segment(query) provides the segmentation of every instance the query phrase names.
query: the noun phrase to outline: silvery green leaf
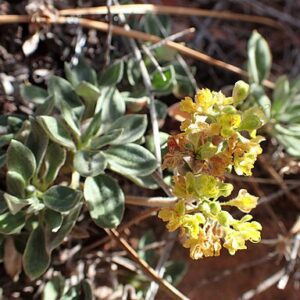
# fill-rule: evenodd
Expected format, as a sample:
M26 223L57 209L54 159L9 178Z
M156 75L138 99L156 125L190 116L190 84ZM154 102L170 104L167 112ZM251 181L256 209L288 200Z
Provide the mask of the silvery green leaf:
M58 231L54 233L50 231L46 231L47 239L48 242L47 247L48 251L51 251L59 246L64 240L66 236L70 233L76 222L78 218L79 214L81 210L81 203L78 205L69 212L67 216L65 216L61 225Z
M85 117L88 118L92 116L95 110L97 102L101 94L100 90L96 86L91 84L91 83L84 81L78 84L75 89L76 93L82 98L85 104Z
M7 191L17 197L24 198L25 196L25 189L27 184L21 174L13 171L8 171L6 175L6 179Z
M82 197L82 195L81 191L72 189L72 188L64 186L56 185L51 187L44 193L42 197L45 205L49 208L55 211L63 213L63 212L67 212L74 208L80 201Z
M60 228L63 222L63 216L59 212L49 209L45 209L44 214L44 218L45 222L49 228L51 232L57 232Z
M103 152L107 159L108 163L108 168L124 176L138 176L142 175L145 176L150 174L154 172L157 167L157 162L153 154L146 149L139 145L133 144L125 144L127 145L113 146Z
M61 167L62 167L65 162L66 158L66 150L57 144L53 143L49 143L45 156L44 161L44 172L42 176L42 179L43 185L48 186L55 180Z
M147 125L147 119L146 115L132 114L128 115L126 115L119 118L114 122L108 130L108 132L109 132L116 129L123 129L123 130L120 136L115 139L115 140L110 142L111 145L119 145L127 143L131 143L139 139L144 135Z
M27 85L23 84L20 88L20 93L23 99L29 102L31 102L35 104L43 104L46 100L48 96L48 92L45 90L37 86L33 85Z
M122 133L125 130L123 128L119 129L109 130L109 132L103 135L96 137L92 139L90 145L92 149L101 149L101 148L110 144L115 141L118 137L120 137Z
M124 195L121 189L116 181L112 178L106 175L100 175L96 177L89 177L85 180L84 187L84 197L88 205L89 210L91 217L96 224L101 227L108 228L113 228L117 227L120 223L122 219L124 211L125 202Z
M27 203L26 199L21 199L12 195L8 194L9 193L4 193L4 197L5 199L10 212L14 215L15 215L24 207L28 205L28 201Z
M74 157L74 167L77 172L82 176L86 177L91 176L93 177L103 173L107 165L107 162L105 157L101 152L97 152L88 150L85 150L81 151L77 151Z
M24 253L23 258L23 264L25 273L29 276L31 280L33 280L41 276L47 269L50 263L50 255L46 248L46 244L45 235L43 230L40 226L32 231L27 242Z
M31 150L20 142L16 140L12 140L8 148L7 153L7 167L10 172L14 172L20 174L24 180L25 184L27 184L33 176L35 172L36 168L36 163L34 155Z
M248 43L248 70L251 81L259 84L268 77L270 72L272 60L270 49L267 42L257 31L253 31Z
M56 105L60 108L60 104L65 102L75 114L78 120L80 120L83 114L84 110L84 106L79 97L78 97L70 83L66 80L60 77L56 76L52 76L49 80L48 84L48 88L49 94L54 96Z
M70 150L75 150L75 145L71 138L70 134L68 132L63 125L62 122L55 118L50 116L40 116L36 118L38 122L42 127L50 139L56 143Z
M70 65L71 64L65 63L65 71L66 77L71 84L75 87L76 86L81 82L84 81L88 82L92 84L97 84L97 77L95 72L91 66L89 66L86 60L82 57L80 57L77 65L70 66Z
M96 135L100 129L101 125L101 111L94 115L88 126L82 135L81 140L83 144L87 143L89 140L91 138Z
M49 140L43 129L41 127L37 122L37 121L32 118L30 121L31 129L30 128L30 133L28 137L26 142L26 146L32 151L35 157L35 159L37 163L37 168L36 172L37 174L39 170L46 152Z
M280 112L283 108L287 106L290 101L290 85L288 79L286 75L283 75L278 78L275 84L275 88L273 92L272 110L272 114L274 115Z
M0 233L9 235L12 234L19 233L24 226L25 224L25 216L23 212L20 212L15 215L14 215L9 212L4 212L6 213L0 214Z
M124 71L124 64L122 60L120 60L109 66L105 71L100 74L98 80L98 84L101 86L114 86L120 82L122 80Z

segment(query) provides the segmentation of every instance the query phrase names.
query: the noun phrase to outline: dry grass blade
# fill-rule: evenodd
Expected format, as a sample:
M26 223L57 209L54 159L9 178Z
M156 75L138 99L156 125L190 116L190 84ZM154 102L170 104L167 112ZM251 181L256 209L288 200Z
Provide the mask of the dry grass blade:
M164 279L159 277L159 276L155 271L154 269L149 266L146 262L139 257L137 253L129 244L126 240L122 238L116 230L112 229L110 230L106 230L106 232L114 238L127 252L131 257L140 267L143 271L145 275L146 275L152 280L159 284L159 285L163 291L169 295L173 299L187 300L190 298L188 298L184 295L172 285Z
M199 51L190 48L181 44L171 41L166 41L165 45L176 50L185 55L194 58L198 60L203 61L208 64L227 70L240 75L244 77L248 77L247 72L238 67L233 65L214 58ZM59 17L55 19L48 20L48 22L55 24L55 23L62 24L78 24L84 27L95 29L105 32L109 32L110 28L108 23L82 18L64 17ZM113 34L118 35L149 42L156 43L160 42L162 39L157 36L134 30L127 30L122 27L118 26L112 26L111 30ZM11 23L23 22L28 23L30 22L30 18L26 16L0 16L0 24ZM266 87L273 89L274 87L274 83L266 79L263 83Z
M133 196L129 195L125 197L125 200L126 204L136 205L138 206L155 207L159 208L164 207L169 207L175 205L177 201L177 198L175 197L149 197Z
M110 8L110 12L113 14L143 14L151 13L156 14L163 14L185 16L191 16L206 17L224 19L228 20L254 23L266 25L278 29L282 29L281 24L271 18L259 16L234 13L226 11L214 11L206 9L202 9L193 7L187 8L189 7L169 6L149 4L126 4L128 5L112 6ZM106 15L108 11L107 7L103 6L98 7L82 8L69 9L61 10L59 15L84 15L95 14Z

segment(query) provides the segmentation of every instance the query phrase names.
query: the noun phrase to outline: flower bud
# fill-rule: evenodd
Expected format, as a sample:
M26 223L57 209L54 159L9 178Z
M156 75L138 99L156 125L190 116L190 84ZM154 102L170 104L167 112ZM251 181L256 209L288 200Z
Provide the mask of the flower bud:
M216 202L212 202L208 205L210 206L210 210L213 215L217 215L221 210L221 206L220 203Z
M249 85L245 82L241 80L240 80L235 83L234 88L232 94L233 99L235 104L237 104L245 100L247 97L249 93Z
M226 211L222 211L218 213L217 217L218 221L222 226L226 226L226 227L232 224L234 220L230 213L229 213Z

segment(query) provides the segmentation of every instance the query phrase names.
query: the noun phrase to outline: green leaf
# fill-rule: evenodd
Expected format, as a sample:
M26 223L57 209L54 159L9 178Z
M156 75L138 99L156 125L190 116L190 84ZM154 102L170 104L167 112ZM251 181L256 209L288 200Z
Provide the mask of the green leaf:
M110 88L108 89L102 90L103 94L101 94L101 98L98 103L102 103L102 110L101 117L102 123L101 132L106 132L113 122L123 115L125 112L125 101L124 99L118 90L114 88Z
M17 173L23 177L25 184L27 184L34 174L36 169L36 163L34 155L29 148L24 145L20 142L16 140L12 140L8 148L7 153L7 166L9 171Z
M151 174L157 167L157 162L153 154L141 146L134 144L128 144L120 146L112 146L109 150L103 151L108 161L110 169L125 176L127 175L132 176L140 176L141 174L144 176Z
M48 186L55 180L61 167L64 165L66 158L66 150L57 144L53 143L49 143L45 156L44 161L45 172L43 174L42 179L43 185Z
M37 227L36 229L32 231L27 242L23 257L23 264L25 273L33 280L41 276L47 269L50 263L50 256L46 248L46 242L44 232L41 227Z
M15 215L24 207L28 205L28 203L25 199L21 199L12 195L8 194L9 193L4 193L4 197L6 201L8 207L10 211L13 215Z
M101 125L101 111L97 113L93 116L93 117L84 133L82 135L81 140L83 144L87 143L89 140L91 138L96 135L100 129Z
M253 31L248 43L248 70L251 81L259 84L268 77L270 72L272 60L270 49L267 42L257 31Z
M0 137L0 148L4 147L5 146L10 143L11 139L12 140L14 136L14 134L5 134L1 136Z
M124 130L122 129L115 129L110 131L104 135L94 138L91 141L91 145L90 143L91 148L96 149L100 149L105 146L110 144L114 141L122 134Z
M91 66L89 66L86 60L82 57L80 57L77 65L71 67L69 63L65 63L65 71L66 77L71 84L75 87L76 86L81 82L84 81L88 82L92 84L96 84L97 82L96 77L97 77L95 72Z
M147 119L146 115L130 114L131 115L126 115L119 118L112 124L108 131L110 132L111 131L117 129L123 129L123 130L120 136L115 139L115 140L110 142L111 145L119 145L124 144L131 143L139 139L144 135L147 125Z
M84 106L79 97L78 97L70 83L66 80L60 77L56 76L52 76L49 80L48 85L49 94L54 96L56 105L60 108L60 104L65 102L71 109L75 114L78 120L80 120L82 115L84 111Z
M44 103L38 106L35 113L34 114L35 116L46 115L50 115L52 112L54 108L55 104L54 96L53 95L49 95L51 96L48 96Z
M59 276L52 277L50 281L47 282L43 290L42 300L59 300L63 296L65 285L65 279L61 275L57 275Z
M136 60L132 59L128 59L127 64L127 69L126 67L127 78L131 86L135 86L141 79L141 73L138 62Z
M122 219L124 211L124 206L125 202L123 193L117 182L112 178L106 175L100 175L96 177L89 177L85 180L84 187L84 197L87 202L89 210L91 217L96 224L101 227L108 228L113 228L117 227L120 223Z
M175 71L173 66L170 66L162 68L162 72L164 75L164 77L162 77L160 72L156 69L151 75L152 86L155 92L157 92L160 94L167 94L171 92L176 81L175 75Z
M53 186L49 189L43 194L43 200L45 205L49 208L55 211L60 212L67 212L74 208L79 202L81 200L82 196L82 195L81 191L70 188L65 186L64 186L57 185Z
M7 206L6 201L4 197L4 192L2 191L0 191L0 214L4 213L7 209Z
M150 190L158 189L159 187L158 185L151 175L142 176L132 175L127 174L123 176L125 176L129 179L134 183L139 186L144 187L142 188L152 189Z
M81 282L82 294L83 300L93 300L93 298L94 300L92 287L89 281L85 279Z
M101 152L97 152L86 150L82 151L77 151L74 157L74 167L77 172L82 176L86 177L91 176L93 177L103 173L107 165L107 162L105 157Z
M63 102L59 104L61 112L62 117L69 128L73 136L78 140L80 139L81 132L80 131L80 125L78 120L74 112L68 104L64 102Z
M8 171L6 177L6 179L7 191L17 197L23 198L25 197L25 193L26 183L24 179L21 174L18 173L13 171Z
M79 214L81 210L81 203L78 205L68 213L68 215L64 217L62 224L57 232L54 233L50 231L47 231L46 236L47 234L47 242L48 240L47 248L51 251L59 246L64 240L66 236L70 233L76 222L78 218Z
M35 159L37 163L37 168L36 172L37 174L39 170L42 163L42 161L46 152L49 140L47 136L48 135L45 135L44 131L41 127L37 122L37 121L32 118L30 121L31 125L30 133L28 137L26 142L26 146L32 151L35 157Z
M159 132L160 146L161 151L162 153L162 157L167 151L167 143L169 138L169 134L168 134L164 132ZM148 150L152 153L155 154L155 147L153 135L152 134L146 136L146 141L145 145Z
M33 85L26 85L22 84L20 88L20 93L23 99L29 102L31 102L35 104L43 104L46 100L48 96L48 92L45 90L37 86Z
M101 86L114 86L120 82L122 80L124 71L124 64L122 60L120 60L111 65L102 73L100 75L98 79L98 84Z
M84 81L78 84L75 89L76 93L80 96L81 96L84 101L85 105L85 117L88 118L92 116L95 110L97 102L101 94L100 90L94 85L88 82Z
M20 212L14 215L9 212L7 212L0 215L0 233L9 235L10 234L14 234L19 233L24 226L25 224L25 216L23 212Z
M272 112L274 115L280 112L285 107L286 107L289 102L290 94L290 85L288 79L286 75L283 75L278 78L275 84L275 88L273 92Z
M163 38L171 34L171 20L169 16L159 16L155 14L153 14L147 13L144 17L143 22L144 20L144 28L147 33L158 36Z
M68 132L64 127L61 121L53 117L47 116L40 116L36 118L38 122L42 127L50 139L56 143L68 149L73 150L75 149L75 145L71 138L70 134Z
M57 232L60 228L63 222L63 217L60 213L50 209L45 209L44 214L44 220L51 232Z

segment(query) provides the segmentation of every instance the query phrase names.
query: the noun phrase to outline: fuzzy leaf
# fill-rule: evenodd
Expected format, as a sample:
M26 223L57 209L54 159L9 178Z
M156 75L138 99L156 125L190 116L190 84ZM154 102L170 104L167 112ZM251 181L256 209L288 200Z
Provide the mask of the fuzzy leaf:
M49 94L54 96L56 105L60 108L60 104L65 102L75 114L78 120L80 120L82 115L84 111L84 106L79 97L78 97L70 83L66 80L60 77L56 76L52 76L49 80L48 85Z
M119 83L122 79L124 71L124 64L122 60L116 62L108 67L104 72L100 74L98 81L99 85L102 86L114 86Z
M100 90L94 85L88 82L84 81L78 84L75 89L76 93L82 98L85 104L85 117L87 118L92 116L95 110L96 104L101 94Z
M36 118L38 122L42 127L50 139L56 143L71 150L75 150L75 145L71 138L70 134L69 134L60 121L53 117L47 116L40 116Z
M110 144L114 141L122 134L123 130L124 129L115 129L110 131L104 135L102 135L91 140L91 145L90 143L91 148L96 149L101 149L101 148Z
M65 69L66 77L71 84L75 87L76 86L81 82L84 81L88 82L92 84L96 84L96 77L97 77L95 72L83 57L80 57L77 65L71 67L69 63L65 63Z
M110 88L108 89L102 90L101 99L100 97L99 103L102 103L102 111L101 116L102 124L101 130L102 132L106 132L113 122L123 115L125 112L125 101L124 99L118 90L114 88Z
M43 159L46 152L49 140L47 136L44 132L40 125L38 124L36 120L32 119L30 120L31 126L31 130L26 142L26 146L32 151L35 157L35 159L37 163L37 174L38 172L40 167Z
M45 172L43 175L42 180L44 185L47 186L51 184L56 178L60 169L63 165L66 159L66 150L57 144L51 142L48 146L45 156L44 160L45 168Z
M60 228L62 224L63 220L63 216L60 213L50 209L45 209L44 214L44 218L45 222L49 228L51 232L57 232Z
M81 204L79 204L69 212L67 216L65 216L61 225L58 231L54 233L50 231L47 231L47 240L48 242L47 247L49 251L51 251L59 246L64 240L66 236L70 233L76 222L78 217L81 210Z
M267 42L257 31L253 31L253 32L248 43L248 70L251 81L259 84L268 77L270 72L272 60L270 49Z
M37 227L36 229L32 231L27 242L23 257L23 264L25 273L33 280L37 278L43 274L49 266L50 262L50 257L49 253L46 249L46 242L44 232L41 227Z
M20 89L20 93L23 99L24 99L29 102L31 102L35 104L43 104L46 100L48 96L48 95L47 91L37 86L33 85L21 85Z
M133 144L125 144L127 145L114 146L103 152L107 158L110 169L125 176L127 175L132 176L140 176L141 174L144 176L151 174L155 170L157 166L157 162L153 154L146 149L139 145Z
M24 180L25 183L27 184L34 174L36 169L36 163L34 155L29 148L24 145L20 142L16 140L12 140L8 148L7 153L7 165L8 169L10 172L14 172L20 174Z
M123 129L123 130L122 134L113 141L110 142L111 145L119 145L124 144L131 143L139 139L144 135L147 125L147 120L146 115L130 114L131 115L126 115L119 118L115 121L109 129L109 132L116 129Z
M12 234L19 233L24 226L25 224L25 216L23 212L20 212L14 215L9 212L7 212L0 215L0 233L3 234Z
M24 198L25 196L25 192L26 184L24 179L21 174L18 173L13 171L8 171L6 177L6 179L7 191L13 195L17 197Z
M107 162L105 156L100 152L96 152L86 150L86 151L77 151L74 157L74 167L77 172L82 176L86 177L91 176L93 177L103 173L107 165Z
M100 175L96 177L88 177L84 184L84 197L87 202L89 210L91 217L96 224L101 227L108 228L113 228L117 227L120 223L122 219L124 211L124 205L125 201L123 192L116 181L110 177L106 175Z
M43 194L43 200L45 205L49 208L55 211L60 212L67 212L74 208L79 202L81 200L82 196L82 195L81 191L75 190L69 187L56 185L57 186L53 186L49 189Z

